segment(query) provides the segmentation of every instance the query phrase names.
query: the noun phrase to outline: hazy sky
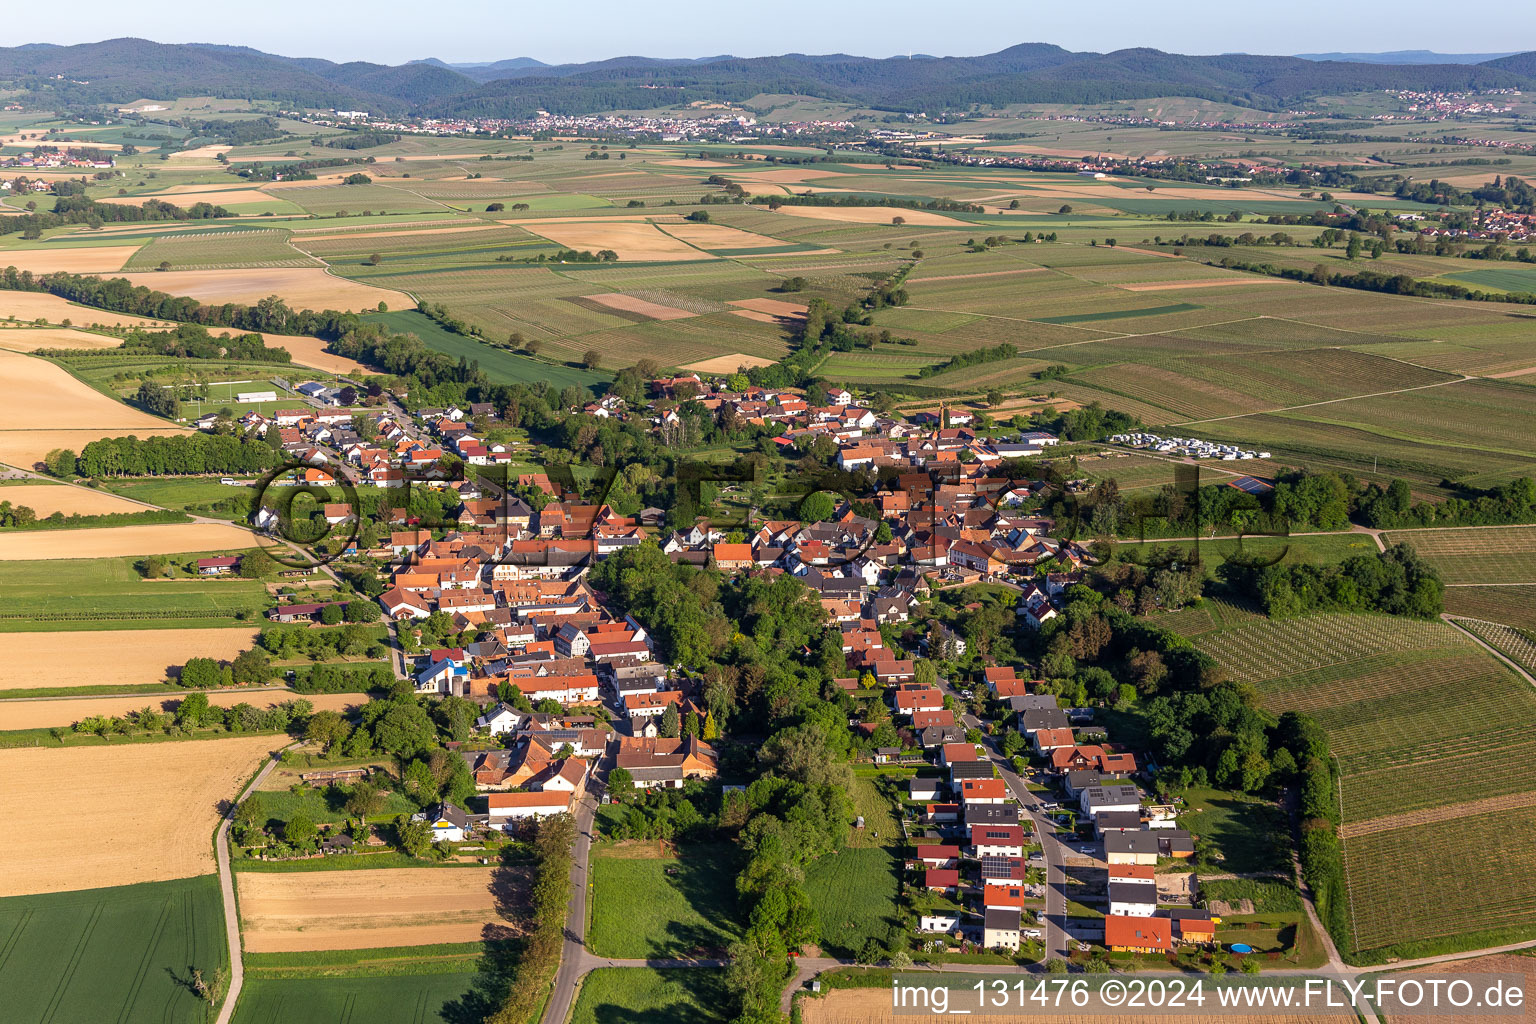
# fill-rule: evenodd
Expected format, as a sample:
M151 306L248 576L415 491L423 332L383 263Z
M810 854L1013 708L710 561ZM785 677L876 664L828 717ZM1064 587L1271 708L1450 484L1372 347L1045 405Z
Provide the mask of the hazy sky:
M285 55L395 63L432 56L453 62L529 56L554 64L636 54L661 57L844 52L875 57L916 51L948 56L988 53L1019 42L1050 42L1074 50L1106 51L1138 45L1185 53L1279 53L1418 49L1463 53L1536 49L1536 3L1502 0L1470 17L1448 17L1440 0L1398 0L1385 18L1379 6L1303 0L1280 6L1198 0L1157 3L1129 0L1045 4L979 0L950 6L910 0L853 3L848 0L785 0L767 5L677 0L571 0L561 3L393 0L266 0L257 4L222 0L162 0L147 7L100 0L78 0L64 8L34 3L15 3L0 25L0 45L34 42L74 43L134 35L164 42L208 42L245 45Z

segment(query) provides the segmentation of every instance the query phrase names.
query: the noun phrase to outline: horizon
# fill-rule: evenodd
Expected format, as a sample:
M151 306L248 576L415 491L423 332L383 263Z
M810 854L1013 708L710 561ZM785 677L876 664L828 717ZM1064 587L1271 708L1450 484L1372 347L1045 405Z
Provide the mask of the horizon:
M435 58L451 64L485 63L527 56L548 64L584 63L628 56L689 60L726 54L746 58L791 54L844 54L879 59L921 53L932 56L978 56L1025 42L1046 42L1071 51L1103 53L1142 47L1187 55L1339 53L1384 53L1418 49L1453 55L1536 51L1536 8L1507 11L1502 14L1500 39L1524 38L1528 43L1492 49L1481 25L1436 27L1431 43L1423 26L1436 23L1440 9L1425 0L1412 0L1397 9L1400 25L1383 27L1373 13L1304 0L1285 24L1277 27L1208 0L1188 4L1178 19L1156 16L1123 0L1107 0L1089 24L1069 10L1031 11L1027 38L1001 45L978 44L1018 19L1015 7L992 0L972 9L965 25L931 25L923 22L932 12L911 0L898 0L877 23L868 22L861 8L842 4L792 4L775 23L751 26L752 45L743 48L741 24L709 20L714 9L696 0L668 0L635 25L629 5L600 0L588 7L578 38L561 15L520 12L527 19L508 32L499 29L506 10L484 0L460 2L451 22L421 24L416 9L396 0L366 5L344 1L319 7L290 0L275 0L264 7L262 23L236 22L221 10L181 0L163 5L152 35L137 13L96 0L87 0L66 25L53 12L23 6L9 18L0 45L50 44L67 46L125 37L146 38L156 42L244 46L279 55L395 65ZM466 33L465 24L488 21L483 30Z

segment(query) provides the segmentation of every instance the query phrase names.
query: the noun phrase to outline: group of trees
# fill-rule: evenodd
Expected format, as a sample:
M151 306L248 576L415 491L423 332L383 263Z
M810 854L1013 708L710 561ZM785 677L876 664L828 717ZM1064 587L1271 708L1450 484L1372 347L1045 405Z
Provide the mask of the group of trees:
M1440 502L1413 501L1411 486L1406 480L1393 479L1385 489L1376 484L1367 484L1355 499L1356 516L1367 525L1380 529L1396 529L1433 526L1479 526L1529 522L1536 518L1536 479L1521 477L1485 490L1469 490Z
M1372 611L1419 618L1435 618L1443 611L1444 585L1436 569L1421 559L1410 545L1402 542L1378 554L1353 556L1338 564L1322 566L1308 564L1270 565L1257 570L1235 560L1226 562L1222 568L1229 581L1252 596L1268 616L1285 618L1316 611Z
M250 306L236 303L206 304L194 298L174 296L129 282L126 278L107 278L58 272L41 275L7 266L0 274L0 290L46 292L82 305L155 319L176 321L214 327L231 327L243 331L315 336L331 340L364 325L355 313L332 311L294 310L276 296L269 296ZM114 210L133 210L135 206L110 206Z
M375 601L355 600L344 606L352 624L335 629L319 629L282 625L263 628L258 635L258 646L276 660L290 660L302 657L318 662L342 657L367 655L378 658L384 656L384 646L376 634L378 628L360 624L368 621L366 609L373 609L373 620L378 619L379 609ZM338 620L344 615L343 606L331 604L325 611L334 610Z
M918 377L927 377L943 373L950 370L984 364L990 362L1014 359L1018 353L1017 347L1010 343L1003 343L993 347L978 349L960 353L941 363L925 366L919 372Z
M133 436L100 439L86 443L75 463L75 471L82 476L159 476L225 473L250 475L270 469L278 462L278 451L258 438L199 433L141 438Z
M228 209L200 201L185 209L159 199L150 199L142 204L103 204L82 195L61 195L56 199L53 211L0 216L0 235L20 232L24 238L38 239L44 230L74 224L85 224L94 228L106 223L149 222L178 220L198 220L233 216Z
M248 333L232 336L227 334L216 337L200 324L183 323L170 330L158 331L133 330L125 336L122 346L109 351L119 354L128 353L167 356L179 359L227 359L248 362L289 363L291 354L283 347L268 347L260 334Z
M307 725L313 712L313 704L298 697L262 709L245 702L226 708L212 706L206 694L200 691L188 694L167 711L150 706L118 717L95 715L76 722L71 727L74 732L104 736L162 732L173 735L185 735L199 730L222 729L232 733L276 732L291 731L299 734Z

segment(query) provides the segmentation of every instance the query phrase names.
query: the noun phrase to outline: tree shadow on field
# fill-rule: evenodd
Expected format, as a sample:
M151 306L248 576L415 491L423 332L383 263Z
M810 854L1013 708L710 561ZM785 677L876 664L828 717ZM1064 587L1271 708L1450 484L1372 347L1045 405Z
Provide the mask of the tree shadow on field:
M503 1007L526 941L512 929L502 925L486 924L482 933L483 952L476 965L477 973L468 992L444 1004L439 1014L447 1024L482 1024Z

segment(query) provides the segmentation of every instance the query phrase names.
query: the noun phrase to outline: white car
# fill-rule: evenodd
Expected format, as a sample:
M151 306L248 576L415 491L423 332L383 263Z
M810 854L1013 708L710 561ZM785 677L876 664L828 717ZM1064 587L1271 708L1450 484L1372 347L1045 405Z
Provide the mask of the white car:
M1040 929L1021 929L1021 935L1027 939L1043 939L1043 931Z

